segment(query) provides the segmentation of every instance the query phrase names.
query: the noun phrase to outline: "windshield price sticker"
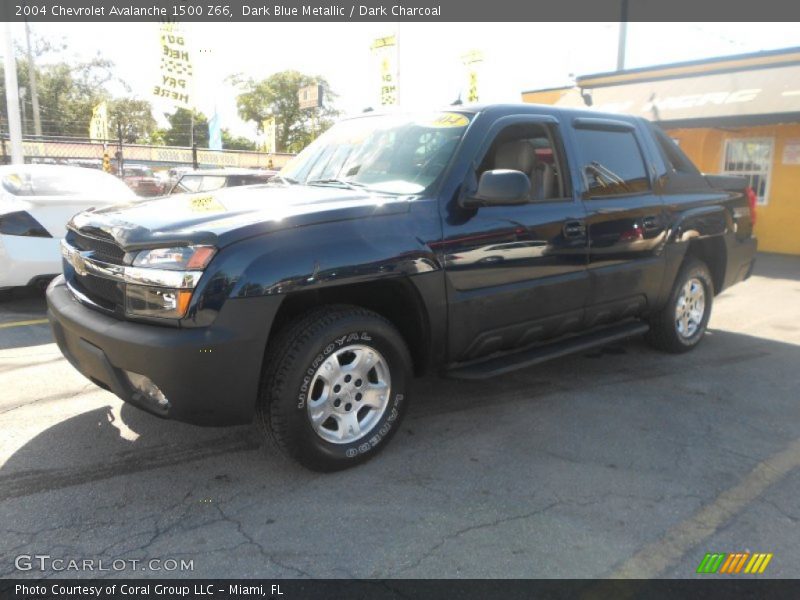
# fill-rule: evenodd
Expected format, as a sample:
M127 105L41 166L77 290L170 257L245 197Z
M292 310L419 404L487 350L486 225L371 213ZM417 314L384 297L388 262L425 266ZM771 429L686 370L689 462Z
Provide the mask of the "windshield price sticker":
M223 212L226 210L224 206L213 197L214 196L201 196L190 198L190 209L194 212Z
M430 122L424 123L429 126L440 128L451 128L464 127L469 124L469 119L464 115L457 113L443 113L436 115Z

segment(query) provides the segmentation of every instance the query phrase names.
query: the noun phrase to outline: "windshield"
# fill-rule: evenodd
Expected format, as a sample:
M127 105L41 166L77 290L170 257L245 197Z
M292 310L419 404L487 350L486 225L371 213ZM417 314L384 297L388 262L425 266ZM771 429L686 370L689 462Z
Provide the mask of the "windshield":
M172 193L187 192L206 192L216 190L225 186L226 181L226 177L222 176L198 175L184 175L176 185Z
M413 116L386 116L364 117L340 122L306 148L281 171L277 180L314 185L347 185L367 188L372 191L396 194L413 194L422 192L435 181L447 165L470 121L472 116L451 111Z

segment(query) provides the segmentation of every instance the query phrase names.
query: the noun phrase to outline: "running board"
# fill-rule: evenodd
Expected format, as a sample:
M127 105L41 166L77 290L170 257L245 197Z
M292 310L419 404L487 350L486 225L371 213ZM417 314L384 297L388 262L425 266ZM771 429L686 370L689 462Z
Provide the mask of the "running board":
M546 345L514 353L491 357L482 361L456 365L445 372L446 377L472 380L488 378L544 362L559 357L583 351L646 333L649 329L649 325L645 323L636 321L602 329L588 334L573 337Z

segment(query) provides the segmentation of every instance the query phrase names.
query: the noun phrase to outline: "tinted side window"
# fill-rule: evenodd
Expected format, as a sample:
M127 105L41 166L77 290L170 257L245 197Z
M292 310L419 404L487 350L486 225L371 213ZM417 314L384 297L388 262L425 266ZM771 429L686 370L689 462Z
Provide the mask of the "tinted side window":
M595 197L643 193L650 189L650 183L640 148L632 131L619 131L581 128L575 130L578 147L582 160L582 170L589 197Z

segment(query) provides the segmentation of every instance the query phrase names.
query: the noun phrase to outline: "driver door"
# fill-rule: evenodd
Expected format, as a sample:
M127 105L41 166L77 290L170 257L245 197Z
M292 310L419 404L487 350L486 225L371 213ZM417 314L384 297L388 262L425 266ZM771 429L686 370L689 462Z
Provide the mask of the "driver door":
M449 359L455 362L469 361L499 351L512 350L565 334L581 327L588 290L587 259L587 236L584 205L573 193L557 120L550 116L501 118L487 139L468 183L464 187L467 194L473 191L482 172L492 169L522 170L532 181L532 194L528 204L463 208L459 202L452 202L445 208L443 242L438 250L444 266L449 303Z

